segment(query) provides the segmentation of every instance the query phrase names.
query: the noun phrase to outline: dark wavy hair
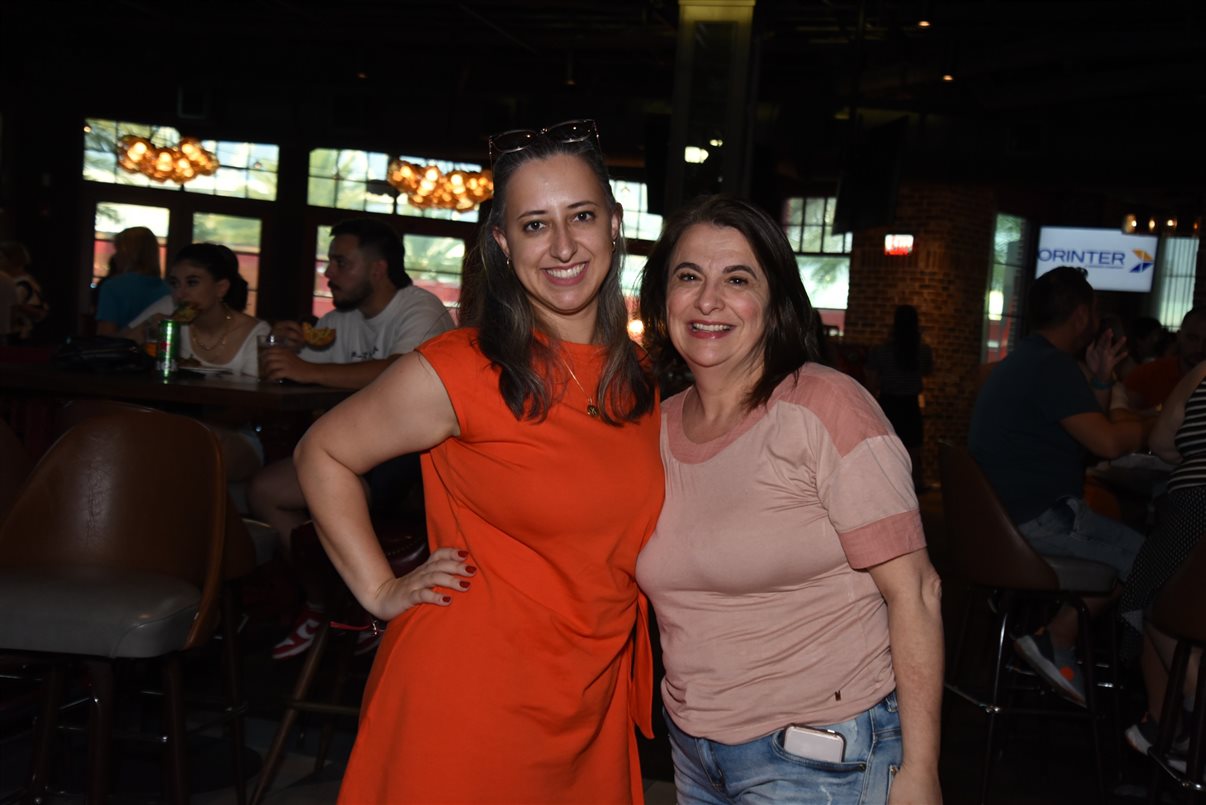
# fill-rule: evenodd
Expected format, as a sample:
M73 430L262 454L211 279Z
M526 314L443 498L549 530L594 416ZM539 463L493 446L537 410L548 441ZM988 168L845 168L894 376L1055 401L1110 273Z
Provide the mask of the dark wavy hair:
M234 252L226 246L212 243L196 243L183 247L175 256L171 265L186 263L200 267L212 276L215 281L225 280L229 281L229 288L223 300L228 307L241 312L245 310L248 301L249 289L247 281L240 275L238 260Z
M346 220L336 224L329 235L333 238L343 235L350 235L358 238L358 248L373 257L385 260L389 279L396 288L400 290L410 286L412 281L405 269L405 249L403 240L395 229L385 222L371 218L360 218Z
M761 347L763 363L761 374L749 394L745 404L749 410L766 403L775 389L787 376L796 374L805 363L820 359L815 332L815 313L801 281L794 254L781 228L771 217L750 202L725 195L712 195L697 198L675 213L668 221L646 264L641 282L640 309L646 346L652 355L659 377L687 372L686 363L670 341L667 317L667 285L673 268L671 261L678 243L688 229L698 224L709 224L733 228L745 237L765 275L769 291Z
M499 390L505 402L517 419L543 420L570 380L561 357L559 340L538 317L525 290L492 233L505 227L509 182L526 163L565 154L582 160L597 177L609 214L618 208L602 156L593 140L571 143L557 142L540 135L522 150L499 155L493 166L494 195L489 214L480 232L476 259L480 261L470 308L465 319L478 327L480 349L500 371ZM627 332L628 316L620 285L620 271L624 252L622 235L617 240L608 273L598 292L598 306L593 343L607 347L607 356L594 397L599 400L602 420L612 426L633 421L652 410L654 395L653 379L642 366Z

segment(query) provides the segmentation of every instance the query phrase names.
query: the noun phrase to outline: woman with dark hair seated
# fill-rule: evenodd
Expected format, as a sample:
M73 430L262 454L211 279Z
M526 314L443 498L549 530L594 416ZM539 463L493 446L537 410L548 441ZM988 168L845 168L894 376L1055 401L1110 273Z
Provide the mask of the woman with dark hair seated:
M171 291L172 317L181 323L179 358L183 368L196 367L227 370L236 375L258 376L257 337L272 331L267 323L244 313L249 293L248 283L239 273L237 256L226 246L210 243L196 243L185 247L176 254L166 277ZM246 423L217 422L205 417L221 441L228 478L233 481L247 480L263 463L263 449L256 431ZM134 320L154 325L170 316L164 313L166 301L155 303ZM130 334L138 333L141 328L135 326Z

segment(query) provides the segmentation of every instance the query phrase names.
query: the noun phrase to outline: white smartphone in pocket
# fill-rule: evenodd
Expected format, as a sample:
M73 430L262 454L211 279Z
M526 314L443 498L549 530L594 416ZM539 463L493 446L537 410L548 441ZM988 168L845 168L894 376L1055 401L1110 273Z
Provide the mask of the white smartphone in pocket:
M783 748L787 752L798 757L825 762L843 762L845 750L845 738L841 734L831 730L821 729L800 725L791 725L785 729Z

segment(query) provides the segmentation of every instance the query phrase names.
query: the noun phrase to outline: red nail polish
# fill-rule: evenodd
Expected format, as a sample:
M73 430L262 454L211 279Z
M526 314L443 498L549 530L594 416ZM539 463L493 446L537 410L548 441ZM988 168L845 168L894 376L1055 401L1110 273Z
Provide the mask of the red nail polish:
M451 603L451 599L452 600L450 596L443 596L441 599L442 603L447 604Z
M469 555L467 551L461 550L462 551L458 551L458 557L462 559L468 558Z
M470 586L470 582L462 580L458 581L459 586L463 589L468 589Z
M466 573L471 575L477 572L477 568L474 566L469 566L467 565L464 569Z

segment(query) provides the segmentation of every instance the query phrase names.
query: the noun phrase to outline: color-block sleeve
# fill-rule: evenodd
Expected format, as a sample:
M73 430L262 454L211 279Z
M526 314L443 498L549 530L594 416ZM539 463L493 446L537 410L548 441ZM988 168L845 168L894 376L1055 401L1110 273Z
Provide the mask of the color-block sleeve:
M871 397L851 381L833 384L822 404L812 406L822 432L816 434L816 472L818 493L852 568L863 569L926 547L912 481L908 453Z

